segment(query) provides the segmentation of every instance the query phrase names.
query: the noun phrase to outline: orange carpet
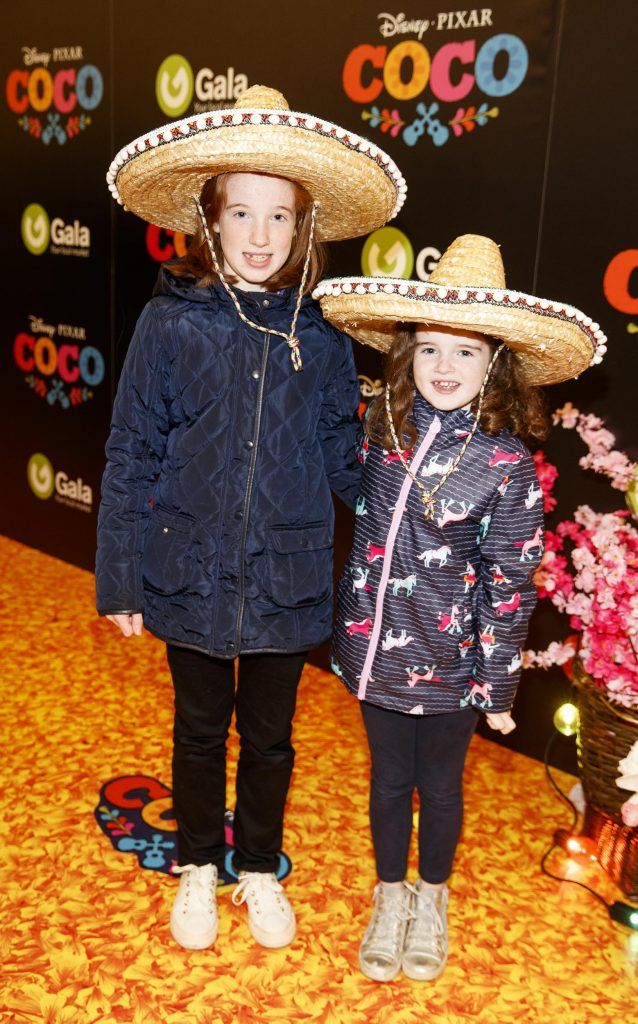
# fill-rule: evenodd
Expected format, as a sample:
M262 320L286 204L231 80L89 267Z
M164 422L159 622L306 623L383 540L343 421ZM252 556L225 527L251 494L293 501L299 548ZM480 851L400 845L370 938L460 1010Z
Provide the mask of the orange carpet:
M556 884L539 873L538 862L554 827L566 818L546 783L542 765L477 737L473 740L467 768L465 828L451 884L449 965L440 980L426 985L400 978L388 986L368 981L357 970L357 946L368 917L374 870L366 818L368 761L357 705L333 677L311 667L303 674L295 736L298 757L288 806L285 848L294 865L286 887L298 915L298 935L291 948L269 952L252 944L241 908L232 907L229 889L220 895L220 934L213 950L189 954L174 945L167 920L177 880L159 872L140 869L134 855L115 852L92 817L102 783L118 775L144 773L170 784L171 688L162 645L150 636L127 640L94 614L91 575L0 537L2 696L2 796L1 837L0 1020L18 1024L238 1024L315 1022L322 1024L454 1024L458 1022L565 1024L626 1023L635 1012L638 935L611 923L603 907L578 887ZM596 867L589 874L609 900L620 895ZM574 781L558 774L565 788Z

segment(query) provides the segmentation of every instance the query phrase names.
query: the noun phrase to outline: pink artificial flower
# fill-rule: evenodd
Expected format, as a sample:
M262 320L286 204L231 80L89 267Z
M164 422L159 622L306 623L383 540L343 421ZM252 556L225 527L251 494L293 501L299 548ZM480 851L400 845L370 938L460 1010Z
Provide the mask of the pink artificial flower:
M638 708L638 531L629 520L630 513L624 510L608 513L597 513L586 504L575 509L573 518L559 523L555 530L547 530L545 552L534 578L539 596L548 598L557 609L569 616L570 627L578 631L580 658L595 684L613 700L624 707ZM575 427L589 449L580 465L606 475L616 489L625 490L637 468L625 454L614 449L615 439L597 416L581 414L569 403L554 414L554 421L567 429ZM524 665L546 668L553 664L563 664L573 656L573 649L554 641L544 652L524 651ZM542 452L535 455L536 470L547 511L556 505L552 493L557 475L556 467L546 461Z
M569 429L573 429L577 425L580 415L579 410L575 408L572 404L568 402L561 408L555 411L552 418L554 425L561 423L564 428Z
M631 799L624 802L621 807L621 815L624 824L632 828L638 826L638 802L633 802Z
M537 477L543 494L545 513L548 513L556 507L557 502L552 493L553 487L558 475L558 470L554 465L546 460L543 452L540 450L533 455Z

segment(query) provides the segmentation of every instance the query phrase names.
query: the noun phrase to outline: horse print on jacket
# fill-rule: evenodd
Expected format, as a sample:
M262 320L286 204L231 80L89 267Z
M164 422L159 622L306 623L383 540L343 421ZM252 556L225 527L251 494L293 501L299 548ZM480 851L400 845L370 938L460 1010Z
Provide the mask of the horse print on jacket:
M542 554L543 524L542 503L532 457L520 440L506 431L492 438L477 429L458 467L435 494L435 516L425 519L420 491L394 452L369 439L358 508L353 546L340 582L332 658L340 677L351 692L371 703L410 714L453 712L464 706L497 712L511 709L522 666L521 653L536 595L532 577ZM457 457L474 419L470 411L437 412L418 394L413 408L419 438L409 453L412 473L434 484Z

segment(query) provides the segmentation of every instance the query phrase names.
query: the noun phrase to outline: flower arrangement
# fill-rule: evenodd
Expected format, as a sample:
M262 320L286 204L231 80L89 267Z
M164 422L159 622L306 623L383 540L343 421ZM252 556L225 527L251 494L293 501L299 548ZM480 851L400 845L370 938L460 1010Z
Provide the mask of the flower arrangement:
M629 710L631 716L638 707L638 531L630 520L631 513L638 519L638 465L614 447L615 437L598 417L581 413L569 403L554 413L553 421L566 429L575 429L589 450L579 461L581 467L608 476L613 487L624 492L629 509L599 514L586 505L579 506L571 519L560 522L554 531L547 530L545 551L535 579L540 597L547 597L562 612L568 615L570 627L577 632L565 641L550 643L545 651L524 651L523 665L547 668L553 664L564 665L578 653L581 663L596 687L610 701ZM638 827L638 744L637 740L625 759L617 764L623 775L615 780L617 786L633 793L619 808L624 826ZM558 472L539 451L534 457L546 513L557 506L552 491Z
M571 628L581 635L562 642L551 643L545 651L525 651L524 666L546 667L564 664L578 652L585 670L609 699L628 708L638 708L638 531L630 521L631 511L623 510L599 514L585 504L577 508L571 520L561 521L554 531L547 530L545 552L536 576L539 596L549 598L558 609L568 615ZM613 487L625 492L630 510L637 513L638 464L632 463L624 453L614 449L615 437L598 417L581 413L569 403L554 413L553 421L567 429L576 429L589 451L580 460L580 466L608 476ZM544 496L545 511L551 511L557 504L551 492L558 473L539 451L535 457L537 473Z

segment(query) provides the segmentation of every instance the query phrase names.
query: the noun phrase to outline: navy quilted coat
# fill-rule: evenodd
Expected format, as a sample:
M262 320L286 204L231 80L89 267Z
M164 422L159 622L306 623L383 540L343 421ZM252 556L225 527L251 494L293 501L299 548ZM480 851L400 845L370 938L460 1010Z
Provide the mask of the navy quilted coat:
M393 710L419 715L456 711L471 704L481 711L497 712L510 710L521 671L521 650L537 594L531 578L541 559L543 538L543 500L531 455L523 443L505 430L493 438L477 429L459 466L436 494L435 518L425 521L420 493L393 451L388 453L380 445L367 441L354 544L340 583L337 621L333 646L333 670L359 698ZM465 410L438 413L418 394L414 408L419 437L408 464L425 487L433 487L456 456L474 420Z
M285 339L244 326L222 286L200 288L190 279L178 279L163 267L152 301L142 311L127 355L114 406L98 525L97 604L99 613L142 612L146 628L168 642L229 658L242 652L301 651L323 643L330 635L332 618L333 491L352 508L357 497L361 468L356 456L358 385L350 339L324 321L317 303L305 298L297 325L304 370L295 372ZM288 332L297 293L289 288L279 293L237 292L244 311L254 322Z

